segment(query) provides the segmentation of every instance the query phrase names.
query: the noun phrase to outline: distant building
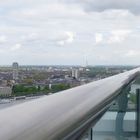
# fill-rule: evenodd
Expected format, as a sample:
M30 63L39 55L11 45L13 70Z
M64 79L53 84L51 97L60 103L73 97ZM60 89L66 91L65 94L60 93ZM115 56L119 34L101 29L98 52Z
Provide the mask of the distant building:
M54 71L53 67L49 67L47 71L48 72L53 72Z
M78 79L80 75L80 73L78 69L72 69L72 77Z
M49 84L49 88L51 91L52 87L52 84Z
M10 87L0 87L0 96L11 96L12 92L12 88Z
M17 62L14 62L12 66L13 72L13 80L18 80L18 68L19 66Z

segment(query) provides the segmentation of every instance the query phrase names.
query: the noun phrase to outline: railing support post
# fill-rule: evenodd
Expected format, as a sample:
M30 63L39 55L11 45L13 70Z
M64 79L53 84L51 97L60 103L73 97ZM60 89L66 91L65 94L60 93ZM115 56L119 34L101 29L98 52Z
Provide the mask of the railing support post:
M117 139L119 139L124 135L123 128L124 121L124 117L126 113L128 101L128 93L130 89L130 87L126 87L128 88L124 89L118 99L118 111L116 119L116 135Z
M92 127L89 131L88 138L88 140L93 140L93 131Z
M137 115L136 123L137 137L140 138L140 89L137 89L136 92L137 105L136 110L137 108L136 112L137 110L137 114L136 117Z

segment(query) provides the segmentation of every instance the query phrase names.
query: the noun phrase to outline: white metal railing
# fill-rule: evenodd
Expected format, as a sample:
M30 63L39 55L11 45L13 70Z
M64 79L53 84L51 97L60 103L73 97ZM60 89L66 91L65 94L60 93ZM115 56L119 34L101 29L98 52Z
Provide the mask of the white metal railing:
M114 99L119 95L121 90L131 82L139 74L140 68L138 68L133 70L113 76L81 86L67 90L48 96L37 99L7 108L0 110L0 139L3 140L49 140L78 139L81 135L91 124L96 122L100 116L107 108Z

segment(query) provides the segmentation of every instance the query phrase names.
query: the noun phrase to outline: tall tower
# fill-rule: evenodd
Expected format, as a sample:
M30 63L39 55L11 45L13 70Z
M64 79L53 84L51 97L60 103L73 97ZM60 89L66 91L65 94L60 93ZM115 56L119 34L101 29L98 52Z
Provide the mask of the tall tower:
M12 64L13 74L13 80L18 80L18 66L19 66L17 62L15 62Z

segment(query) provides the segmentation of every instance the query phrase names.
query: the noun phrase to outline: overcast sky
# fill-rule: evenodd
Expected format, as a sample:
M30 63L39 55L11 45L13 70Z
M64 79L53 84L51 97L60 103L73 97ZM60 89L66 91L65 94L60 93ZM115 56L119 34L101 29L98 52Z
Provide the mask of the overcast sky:
M140 65L140 4L139 0L0 0L0 65L6 65L10 64L14 61L16 61L20 64L47 65L63 64L64 65L85 65L87 60L89 65L122 65Z

